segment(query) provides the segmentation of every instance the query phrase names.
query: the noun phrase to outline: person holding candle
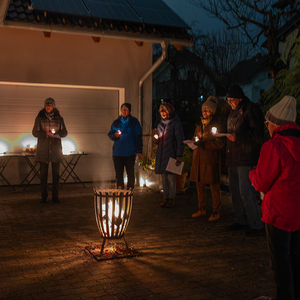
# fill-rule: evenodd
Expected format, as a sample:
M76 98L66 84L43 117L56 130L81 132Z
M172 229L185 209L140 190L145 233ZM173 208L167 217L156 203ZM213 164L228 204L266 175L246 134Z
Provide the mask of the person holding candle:
M136 156L140 159L142 156L142 149L143 145L142 140L142 129L138 119L131 115L131 103L123 103L121 106L121 114L112 124L108 136L114 142L113 147L113 158L114 166L116 174L116 183L118 188L124 189L124 168L126 168L126 172L128 177L127 189L134 189L135 178L134 175L134 168Z
M271 261L271 264L277 289L277 295L276 299L290 299L288 300L300 299L300 198L300 127L295 124L296 120L297 112L296 106L297 102L295 98L290 96L284 96L280 101L269 109L265 116L265 124L267 127L270 135L270 139L264 143L261 149L259 159L256 167L250 171L249 177L255 189L264 193L264 197L262 201L262 220L265 224L268 248Z
M42 203L47 202L48 194L48 187L47 183L48 179L48 167L51 162L52 168L52 202L59 203L61 202L58 196L59 182L59 174L60 164L63 158L61 138L66 137L68 133L64 121L56 107L55 99L51 98L47 98L44 103L44 107L37 115L32 132L33 136L38 139L35 160L39 162L40 166L41 190Z
M226 96L231 109L227 122L227 147L226 152L229 177L229 187L237 221L228 227L229 230L240 230L247 229L246 236L258 236L264 234L264 228L261 219L255 190L249 178L249 172L257 163L261 146L264 139L264 120L262 112L258 104L251 102L245 95L240 86L236 85L229 86ZM249 229L248 216L251 224Z
M224 145L224 144L221 138L215 136L213 135L219 132L225 132L225 125L216 115L218 100L215 96L209 96L202 106L202 115L200 124L196 125L194 136L194 144L198 146L193 152L193 159L190 176L190 181L196 182L198 201L198 211L191 216L194 218L201 217L206 215L206 184L209 184L212 196L213 206L213 212L208 221L215 221L220 218L221 200L220 182L221 180L221 149Z
M157 174L161 174L162 181L163 187L164 199L160 205L162 207L166 207L170 208L174 207L175 203L176 187L176 181L175 174L167 171L166 170L170 157L176 159L176 165L181 165L184 148L183 139L184 141L184 134L181 122L178 115L175 112L175 110L172 104L163 102L159 107L159 111L161 118L158 124L157 128L157 132L153 138L153 142L158 145L156 153L155 172Z

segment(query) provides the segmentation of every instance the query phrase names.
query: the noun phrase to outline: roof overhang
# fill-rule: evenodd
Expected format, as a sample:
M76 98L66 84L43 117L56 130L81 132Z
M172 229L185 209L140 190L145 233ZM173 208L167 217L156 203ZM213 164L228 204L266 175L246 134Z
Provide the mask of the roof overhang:
M188 46L189 47L193 46L193 40L187 40L183 39L166 37L149 35L145 35L138 33L129 33L114 31L98 30L95 28L77 28L69 26L64 25L60 25L38 24L22 22L5 20L2 26L4 27L18 29L34 30L37 31L55 33L70 34L87 36L94 37L100 37L114 39L128 40L146 42L156 43L160 43L163 41L168 41L172 45Z

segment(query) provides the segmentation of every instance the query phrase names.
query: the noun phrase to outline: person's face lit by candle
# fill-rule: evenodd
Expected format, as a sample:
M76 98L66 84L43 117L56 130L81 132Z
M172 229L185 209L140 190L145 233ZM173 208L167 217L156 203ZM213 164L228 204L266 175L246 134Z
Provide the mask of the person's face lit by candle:
M121 114L123 118L124 116L124 118L129 116L130 112L128 108L124 105L123 105L121 109Z
M212 115L212 111L206 107L203 107L202 110L202 115L204 119L207 119L211 117Z
M54 109L54 107L52 103L51 102L47 102L46 104L45 102L45 109L48 114L52 113Z

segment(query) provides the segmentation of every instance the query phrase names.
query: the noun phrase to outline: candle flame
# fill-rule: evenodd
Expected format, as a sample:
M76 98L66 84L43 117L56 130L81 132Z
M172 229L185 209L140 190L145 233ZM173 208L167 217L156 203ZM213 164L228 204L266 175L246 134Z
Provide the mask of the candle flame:
M217 127L212 127L211 132L214 134L218 133L217 132Z

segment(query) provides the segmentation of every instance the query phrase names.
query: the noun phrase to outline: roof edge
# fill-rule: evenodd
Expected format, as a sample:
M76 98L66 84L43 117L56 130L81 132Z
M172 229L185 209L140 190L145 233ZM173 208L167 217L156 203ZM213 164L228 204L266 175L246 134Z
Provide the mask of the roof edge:
M29 23L11 21L7 20L2 24L2 27L17 29L33 30L38 31L42 31L54 33L81 35L95 37L103 37L113 39L117 39L137 41L156 43L160 43L163 41L168 41L172 45L178 45L190 47L193 46L193 40L186 40L175 38L170 38L158 36L157 37L144 35L141 34L125 33L102 31L94 29L85 29L83 28L79 29L69 26L63 25L65 26L57 25L53 26L51 25L47 25L37 24L33 25Z

